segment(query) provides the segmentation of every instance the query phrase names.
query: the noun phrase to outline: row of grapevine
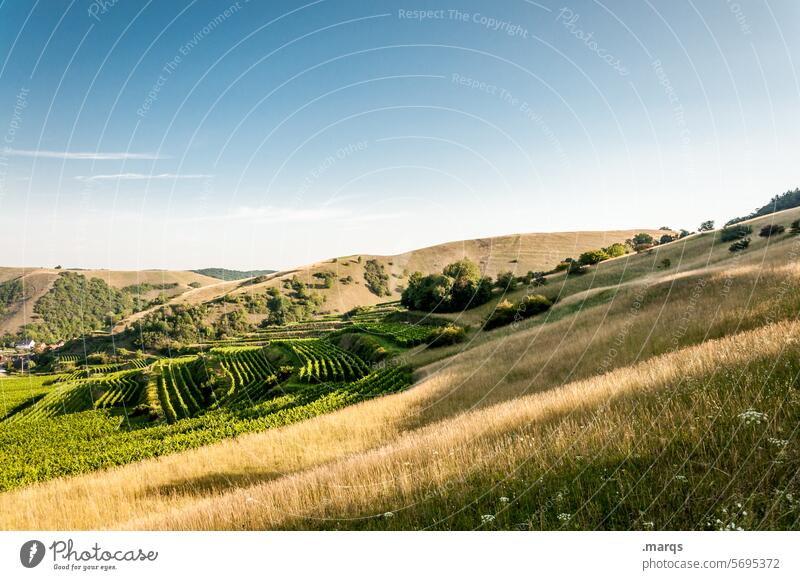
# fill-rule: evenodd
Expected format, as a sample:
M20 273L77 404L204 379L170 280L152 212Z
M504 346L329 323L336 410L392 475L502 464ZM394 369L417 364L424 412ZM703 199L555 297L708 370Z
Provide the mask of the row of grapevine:
M157 380L157 390L162 408L168 421L172 422L197 415L206 408L209 402L209 396L203 385L206 379L205 363L196 357L190 359L174 360L159 365L160 371Z
M105 376L102 380L95 383L97 389L103 393L94 401L94 407L98 409L103 408L111 408L117 406L123 405L127 407L134 406L141 400L144 389L145 383L139 370L123 371Z
M344 382L357 380L369 372L369 367L356 355L335 346L329 342L319 339L304 339L284 342L300 360L299 378L306 382Z
M265 398L270 388L276 384L277 380L276 371L266 358L261 347L226 347L212 349L211 353L217 357L220 363L220 367L228 378L228 389L220 398L222 403L229 404L250 404Z
M372 373L351 384L316 384L244 409L221 408L173 424L164 424L141 429L125 429L119 418L100 410L77 413L40 422L0 423L0 491L6 490L58 477L75 475L195 448L244 433L279 427L318 416L371 397L401 390L410 384L410 373L405 369L395 367Z
M0 379L0 420L10 417L21 410L27 407L54 389L53 385L52 376L25 374L7 378Z
M374 322L368 322L364 323L357 323L353 326L359 330L380 336L384 336L390 339L402 347L407 348L426 343L430 341L436 333L436 327L417 324L404 323Z
M145 383L139 370L127 370L94 378L74 380L70 382L55 383L46 395L24 410L11 416L8 420L26 419L41 419L93 409L108 409L118 406L134 406L141 400Z
M7 422L12 423L21 421L40 420L54 417L65 414L75 413L93 408L94 396L92 381L82 380L76 382L60 384L32 406L10 417Z

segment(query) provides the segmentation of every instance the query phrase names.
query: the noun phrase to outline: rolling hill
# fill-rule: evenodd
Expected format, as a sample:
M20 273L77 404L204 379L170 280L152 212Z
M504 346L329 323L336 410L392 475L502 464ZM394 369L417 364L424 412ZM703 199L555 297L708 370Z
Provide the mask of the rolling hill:
M16 279L23 281L25 286L24 299L11 304L0 317L0 334L16 332L22 325L37 320L32 306L49 290L60 273L73 272L89 277L98 277L114 288L119 289L137 284L177 285L167 290L150 290L141 296L146 299L154 298L163 292L169 304L202 304L216 301L225 296L264 293L269 287L279 287L295 276L309 284L324 298L323 313L343 313L357 306L376 304L387 300L398 299L409 274L415 271L430 273L439 271L447 264L466 257L479 264L486 275L494 276L501 271L512 271L522 276L529 271L549 270L565 257L626 240L641 231L660 236L664 231L652 229L520 234L447 243L411 251L394 256L354 255L327 260L280 272L260 271L252 277L241 279L237 275L254 273L213 269L194 271L131 271L0 268L0 283ZM371 260L378 261L390 277L388 296L377 296L364 283L365 264ZM114 325L114 332L120 332L147 314L161 308L159 304L128 316ZM339 281L330 288L324 288L314 274L324 271L333 272ZM211 308L211 318L219 318L225 307ZM251 322L258 323L264 316L250 316ZM343 283L349 277L351 283Z
M746 221L754 229L747 248L734 252L719 230L693 235L643 252L601 262L580 276L561 272L547 276L547 285L496 294L488 304L446 317L471 326L465 342L436 348L423 345L400 349L378 369L403 364L414 369L413 385L398 393L358 402L306 420L107 470L66 478L0 494L0 528L7 529L414 529L721 529L797 529L800 524L800 444L800 390L800 330L796 318L800 301L800 238L788 231L762 238L757 232L769 224L787 226L800 217L798 208ZM555 302L549 311L487 332L478 325L505 301L517 302L533 290ZM524 269L548 267L509 251L495 262L496 273L516 258ZM406 259L435 269L443 248ZM375 327L364 321L349 331L369 334ZM481 244L475 242L457 247L469 247L479 261ZM403 262L395 256L385 261L400 269ZM573 248L557 255L576 255Z
M220 283L218 279L187 271L146 270L132 271L27 268L0 267L0 284L18 279L23 286L22 299L9 304L0 315L0 335L7 333L15 333L22 325L35 321L38 317L33 311L34 304L50 290L61 273L70 272L92 278L99 278L113 288L120 289L137 285L149 285L155 287L146 291L140 295L146 299L151 299L163 293L171 299L188 291ZM166 289L159 289L155 286L170 286Z
M622 230L520 234L446 243L391 256L361 254L334 258L266 275L262 281L237 281L215 285L182 294L170 300L170 304L198 304L212 302L223 297L262 294L270 288L279 288L295 277L308 284L325 299L321 313L342 314L357 306L372 305L389 300L398 300L409 274L415 271L426 273L438 272L447 264L466 257L480 265L485 275L496 276L499 272L508 271L523 275L529 271L542 271L551 269L564 258L626 240L638 233L645 232L655 236L666 233L655 229ZM371 259L380 264L389 276L389 295L378 296L367 287L364 280L365 266ZM333 272L338 282L326 289L313 274L326 271ZM120 323L115 330L119 331L144 316L147 312L141 312ZM213 316L218 316L225 311L225 306L216 306ZM250 316L250 321L257 324L264 316Z

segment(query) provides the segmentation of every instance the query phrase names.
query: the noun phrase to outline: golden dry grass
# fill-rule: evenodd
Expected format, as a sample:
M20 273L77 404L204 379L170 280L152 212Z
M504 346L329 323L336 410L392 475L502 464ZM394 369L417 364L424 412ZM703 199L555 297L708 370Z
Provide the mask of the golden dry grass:
M248 292L264 292L268 287L280 285L283 280L296 276L305 282L313 284L319 282L312 275L322 270L334 271L339 278L352 276L354 283L349 285L336 284L332 289L315 289L327 299L323 308L328 311L342 313L361 305L370 305L389 300L398 299L409 274L415 271L427 273L439 272L448 264L467 257L479 265L485 274L494 277L500 272L513 271L521 276L530 271L549 271L564 258L626 240L640 232L647 232L655 236L665 232L652 229L633 229L626 230L564 232L519 234L453 242L422 248L394 256L354 255L302 266L291 271L271 276L269 281L233 292L233 294ZM389 286L392 293L389 297L377 297L364 284L364 263L373 259L382 264L390 277Z
M404 435L398 441L342 460L182 506L176 506L123 523L123 528L146 529L265 529L294 527L299 521L314 527L324 520L345 521L410 509L425 501L431 490L440 490L480 472L508 473L524 462L540 462L542 471L552 468L558 458L581 437L583 451L602 448L614 431L623 431L613 445L630 453L635 445L632 428L625 434L626 409L614 409L613 401L634 394L652 393L676 382L711 375L724 365L734 368L764 358L776 358L787 346L787 339L796 340L800 333L798 323L780 323L731 337L727 337L671 353L623 369L469 413ZM581 432L581 412L606 406L603 425L595 425L590 434ZM557 433L549 433L546 446L538 448L533 444L552 420L567 417L560 422ZM666 426L678 423L676 416L661 416ZM434 522L418 522L422 526Z
M644 255L604 264L589 276L549 286L566 298L546 316L480 335L470 344L437 351L413 389L284 428L245 436L196 450L89 475L53 481L0 495L0 529L88 529L95 528L192 529L392 527L374 514L393 510L396 527L472 527L474 518L458 519L474 493L480 495L526 465L525 478L569 474L576 465L562 462L567 447L579 441L578 456L600 452L610 446L614 456L655 456L660 445L680 435L687 407L664 406L654 415L648 401L686 379L711 380L720 368L738 369L759 361L773 361L787 345L796 360L798 327L794 322L800 302L799 239L754 240L752 251L734 258L708 234L660 250L678 258L668 271L652 267L658 257ZM716 393L699 391L688 399L709 416L721 403ZM594 498L594 484L574 484L574 488ZM536 527L533 514L539 508L528 505L526 525ZM411 356L416 363L424 362L427 352Z
M0 495L0 528L38 528L157 527L184 526L278 526L289 521L270 512L268 517L250 510L252 492L265 493L277 510L289 513L312 506L329 505L337 517L347 517L343 495L334 501L328 482L351 472L380 489L385 475L397 467L395 459L382 468L379 459L388 453L398 453L413 465L429 462L431 449L448 448L452 437L465 430L466 416L477 430L507 419L514 408L556 408L554 400L568 401L564 405L592 405L592 397L575 402L576 388L583 389L590 383L600 397L619 379L620 394L635 388L635 382L645 374L680 372L689 354L701 364L721 355L739 338L700 344L712 338L730 336L796 315L800 269L785 251L776 256L753 252L746 261L732 262L729 269L688 272L681 276L665 271L654 279L621 286L610 300L574 311L549 322L532 321L486 334L482 343L420 371L424 378L414 389L279 430L250 435L193 451L91 475L56 481ZM753 346L775 334L775 330L752 330L742 339L753 348L753 356L769 355L779 342L765 342L765 351ZM360 495L348 509L358 512L381 502ZM442 478L455 466L440 466ZM275 499L278 490L286 496L284 504ZM31 506L25 511L13 509L14 504ZM675 354L670 352L689 346L690 350ZM364 460L364 472L354 470ZM407 493L419 493L415 483ZM408 456L419 444L412 462ZM779 330L795 332L794 325Z

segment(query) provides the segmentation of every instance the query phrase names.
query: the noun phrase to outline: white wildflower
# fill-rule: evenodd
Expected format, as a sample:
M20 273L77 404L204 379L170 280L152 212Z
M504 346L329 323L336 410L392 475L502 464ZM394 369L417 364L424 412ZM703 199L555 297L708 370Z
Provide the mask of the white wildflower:
M743 421L745 425L758 425L767 421L767 414L757 411L751 408L743 412L738 415L739 419Z
M490 514L486 514L481 516L481 519L482 523L490 523L494 521L496 519L494 515Z

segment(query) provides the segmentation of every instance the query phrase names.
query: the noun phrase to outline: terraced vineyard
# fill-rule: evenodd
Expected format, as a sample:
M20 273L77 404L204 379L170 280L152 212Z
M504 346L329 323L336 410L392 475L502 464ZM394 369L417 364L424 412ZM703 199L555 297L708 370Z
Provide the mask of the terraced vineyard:
M207 380L207 373L204 362L198 357L187 359L180 359L166 362L160 365L160 373L157 379L159 400L167 420L171 422L197 415L206 407L210 397L207 390L200 388Z
M299 358L300 366L298 374L300 380L307 382L348 381L358 380L369 372L369 367L358 357L324 340L318 339L303 339L282 342Z
M411 384L410 369L393 366L372 372L369 365L356 355L325 338L350 329L379 334L406 346L426 339L431 328L383 321L384 316L399 309L393 305L372 308L347 317L334 317L251 332L234 340L219 341L200 346L199 353L170 358L148 358L98 365L81 365L78 356L60 356L55 363L68 370L59 374L31 376L0 381L0 398L3 414L0 418L0 490L61 476L86 472L207 444L242 433L278 427L330 412L362 400L396 392ZM36 449L34 453L23 453L22 449Z
M406 323L366 322L354 324L354 328L374 335L387 337L402 347L412 347L429 342L437 333L437 327L425 325Z
M145 383L139 370L129 370L109 374L101 377L55 383L45 396L28 408L9 417L8 422L26 421L50 418L60 415L82 412L91 409L110 409L116 407L130 407L135 405L142 399Z
M116 373L104 377L102 381L93 382L91 387L95 394L102 393L94 402L94 408L99 409L107 409L120 406L129 407L136 405L142 398L146 382L139 370L130 370Z
M89 411L37 421L24 421L14 424L0 422L0 491L58 477L79 474L210 444L219 440L245 433L280 427L333 411L368 398L397 392L410 385L410 371L400 366L373 372L354 383L321 383L244 408L217 408L197 417L144 429L124 430L121 417L112 417L105 411Z
M261 400L267 396L269 389L277 383L277 375L276 371L263 354L263 350L258 347L227 347L212 349L212 353L218 356L221 367L228 377L229 386L223 397L218 398L222 404L251 404Z

